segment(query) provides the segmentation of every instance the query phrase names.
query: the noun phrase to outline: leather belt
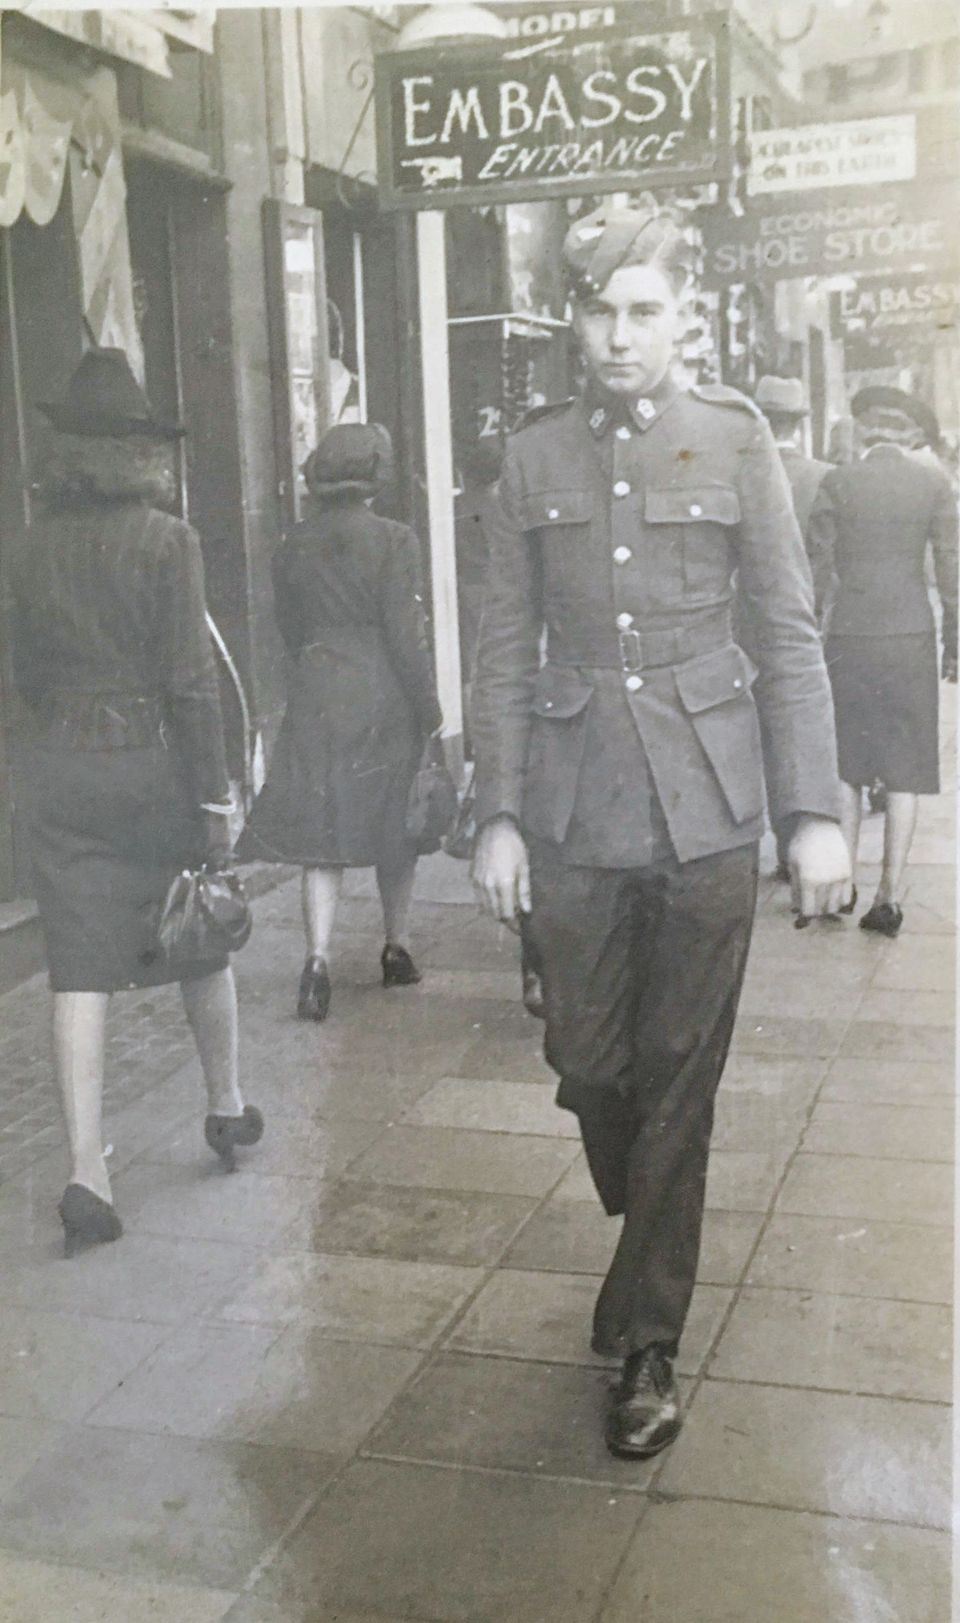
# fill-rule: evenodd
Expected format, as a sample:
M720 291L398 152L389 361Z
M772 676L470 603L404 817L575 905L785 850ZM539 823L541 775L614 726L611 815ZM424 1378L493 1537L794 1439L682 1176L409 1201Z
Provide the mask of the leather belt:
M41 708L41 742L48 747L59 747L77 750L111 750L125 748L154 748L165 744L163 702L158 696L149 695L104 694L76 692L48 694Z
M550 663L613 669L628 673L659 667L678 665L697 656L725 646L732 640L732 627L729 614L725 612L682 627L641 630L634 628L613 631L598 643L577 642L548 631L547 658Z

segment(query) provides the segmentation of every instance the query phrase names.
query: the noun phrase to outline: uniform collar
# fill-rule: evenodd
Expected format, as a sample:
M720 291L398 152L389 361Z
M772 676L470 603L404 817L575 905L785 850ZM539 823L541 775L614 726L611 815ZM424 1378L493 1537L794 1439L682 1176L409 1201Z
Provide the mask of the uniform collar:
M615 425L629 421L641 432L648 430L663 414L682 391L674 378L669 374L647 395L636 398L614 396L594 382L588 383L583 396L582 405L588 425L595 438L600 439Z

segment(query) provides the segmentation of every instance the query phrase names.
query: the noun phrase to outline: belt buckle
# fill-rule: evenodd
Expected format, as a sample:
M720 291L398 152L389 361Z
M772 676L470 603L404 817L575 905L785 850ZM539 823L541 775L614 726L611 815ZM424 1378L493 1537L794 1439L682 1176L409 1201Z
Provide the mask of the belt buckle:
M634 629L625 629L618 632L622 670L626 674L639 672L643 667L643 659L642 642L640 633Z

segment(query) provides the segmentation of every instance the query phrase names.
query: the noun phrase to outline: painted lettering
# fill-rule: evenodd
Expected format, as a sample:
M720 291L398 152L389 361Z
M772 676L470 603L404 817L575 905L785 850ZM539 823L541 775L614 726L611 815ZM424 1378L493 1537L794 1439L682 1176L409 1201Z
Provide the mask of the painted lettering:
M661 72L660 66L647 64L634 67L627 76L626 87L629 92L638 97L646 98L652 104L647 111L640 114L624 107L624 118L633 123L644 123L661 117L668 107L668 97L657 87L642 83L643 75L659 76Z
M599 69L586 77L583 84L583 94L587 100L605 105L607 109L603 116L592 116L585 112L581 115L581 124L587 129L601 128L616 121L622 111L622 103L619 97L599 87L601 80L616 87L617 81L616 75L609 70Z
M430 100L417 99L416 88L420 86L432 86L435 82L432 75L425 76L405 77L402 82L404 117L404 138L407 147L429 146L436 142L436 134L420 136L416 133L416 115L429 113L433 108Z

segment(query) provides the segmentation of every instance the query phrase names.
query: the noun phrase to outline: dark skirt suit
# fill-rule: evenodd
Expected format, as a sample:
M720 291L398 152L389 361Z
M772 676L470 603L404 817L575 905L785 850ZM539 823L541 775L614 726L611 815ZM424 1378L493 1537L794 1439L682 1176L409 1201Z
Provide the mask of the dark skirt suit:
M310 866L394 866L413 854L405 833L406 803L425 738L441 723L425 629L417 539L408 528L373 514L356 498L320 506L280 547L273 564L276 615L290 658L289 699L266 780L238 846L238 856Z
M957 512L949 480L939 470L917 462L894 447L877 447L858 462L830 471L823 481L811 515L809 537L814 554L832 565L837 585L825 648L836 714L840 777L854 787L880 782L895 792L936 794L940 787L938 725L939 696L936 631L925 575L926 548L931 545L943 615L943 649L955 656L957 645Z
M206 620L203 569L198 538L187 525L134 499L119 498L54 512L30 531L12 569L16 685L34 715L28 766L30 840L36 891L53 990L106 992L194 978L226 967L226 958L208 958L172 973L155 944L156 922L170 882L179 869L204 857L203 804L225 804L229 790L214 656Z

